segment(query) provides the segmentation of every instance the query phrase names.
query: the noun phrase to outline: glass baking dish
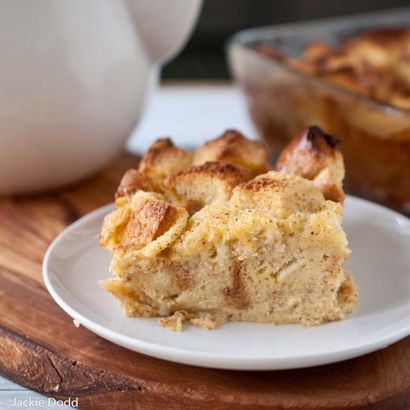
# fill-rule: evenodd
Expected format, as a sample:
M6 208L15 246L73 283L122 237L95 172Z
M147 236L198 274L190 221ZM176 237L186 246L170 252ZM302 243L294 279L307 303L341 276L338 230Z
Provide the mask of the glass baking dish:
M347 190L410 214L410 111L377 101L324 79L294 70L282 62L267 57L256 50L259 46L268 44L286 55L298 56L307 44L315 40L323 41L333 46L360 31L382 27L397 27L410 26L410 8L393 10L349 17L244 30L234 35L228 43L228 52L231 71L244 91L252 119L273 153L283 148L287 141L308 125L319 125L327 132L341 139L341 148L345 157Z

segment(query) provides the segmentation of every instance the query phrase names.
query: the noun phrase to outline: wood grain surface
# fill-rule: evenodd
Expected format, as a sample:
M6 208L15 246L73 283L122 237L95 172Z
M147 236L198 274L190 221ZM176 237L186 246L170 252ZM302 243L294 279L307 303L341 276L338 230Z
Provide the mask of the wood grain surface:
M0 374L34 390L59 398L79 397L80 407L86 409L229 409L241 410L276 409L410 409L410 337L381 351L341 363L299 370L268 372L247 372L214 370L175 364L135 353L115 345L99 337L82 327L76 329L71 318L56 305L47 292L43 283L41 269L42 258L50 242L62 229L82 215L112 200L114 190L123 171L136 165L137 159L126 154L109 169L82 183L56 192L18 197L8 197L0 200Z

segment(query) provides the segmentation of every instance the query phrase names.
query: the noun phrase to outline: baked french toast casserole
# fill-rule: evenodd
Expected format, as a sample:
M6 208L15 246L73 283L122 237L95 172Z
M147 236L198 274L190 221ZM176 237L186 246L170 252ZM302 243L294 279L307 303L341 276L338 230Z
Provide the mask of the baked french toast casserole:
M274 167L269 164L267 152L261 142L247 139L237 131L229 130L219 137L206 143L194 152L177 147L167 137L156 140L144 155L137 169L130 169L124 175L116 192L115 209L105 217L100 236L100 245L113 253L110 270L114 276L99 283L121 301L126 316L161 317L160 324L172 330L180 330L186 321L209 330L227 321L241 321L314 325L341 319L354 309L357 293L352 277L342 267L350 252L345 233L341 227L344 195L342 186L344 163L335 139L313 125L293 139L280 155Z

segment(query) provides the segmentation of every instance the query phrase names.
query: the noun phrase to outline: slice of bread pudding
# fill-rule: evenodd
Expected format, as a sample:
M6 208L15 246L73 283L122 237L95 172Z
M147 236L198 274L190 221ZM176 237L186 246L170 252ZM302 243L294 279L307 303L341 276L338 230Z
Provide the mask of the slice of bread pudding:
M105 217L99 243L113 253L111 268L114 277L99 283L120 300L127 315L147 317L161 316L160 324L174 330L180 330L185 321L208 329L228 321L245 321L313 325L340 319L353 310L357 295L352 278L342 267L350 252L345 234L341 226L342 214L344 164L336 140L316 127L310 127L297 136L280 156L274 170L269 171L268 155L260 142L248 140L231 129L218 138L205 144L193 153L173 145L170 139L164 138L154 142L142 159L139 168L125 172L116 194L116 209Z

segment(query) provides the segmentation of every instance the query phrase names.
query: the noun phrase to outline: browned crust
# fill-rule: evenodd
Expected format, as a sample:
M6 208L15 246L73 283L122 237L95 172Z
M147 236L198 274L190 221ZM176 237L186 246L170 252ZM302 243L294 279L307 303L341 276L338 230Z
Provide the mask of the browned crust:
M192 152L179 147L175 146L170 138L166 137L157 139L149 148L141 160L138 171L145 173L149 173L154 170L159 177L164 177L178 171L183 169L191 164L193 155Z
M339 139L326 133L319 127L314 125L307 128L306 133L306 138L311 144L313 149L314 149L318 152L325 153L325 152L329 155L334 155L335 151L334 150L340 142Z
M247 139L239 132L235 130L227 130L219 137L206 143L195 152L193 163L195 165L200 165L206 162L213 161L224 161L247 168L255 175L266 172L269 168L268 155L265 147L261 141L252 141Z
M234 188L238 185L252 178L251 172L247 169L243 167L222 161L217 162L213 161L197 166L191 166L173 175L166 179L166 185L174 189L181 199L185 201L183 204L190 214L195 213L205 205L217 200L225 200L229 199Z
M275 169L282 172L299 175L307 179L312 180L317 187L321 190L325 198L338 202L343 201L344 197L342 182L344 171L343 160L342 155L338 148L339 140L332 136L327 134L317 126L311 126L304 130L300 135L295 137L291 142L282 152L279 157L275 166Z
M269 189L280 189L286 184L286 180L282 179L274 179L262 177L259 177L240 185L240 189L253 192L258 192Z
M130 218L124 231L121 242L121 247L131 247L135 249L140 249L166 232L175 222L178 216L177 209L170 204L165 202L150 198L142 198L135 201Z
M189 176L202 176L204 175L221 179L228 181L234 180L235 181L242 182L245 180L250 179L251 174L246 168L223 161L210 161L201 165L189 167L169 177L168 182L171 184L179 179L179 178Z
M235 186L249 180L258 173L267 170L267 153L262 143L248 140L240 132L229 130L218 138L203 145L195 154L195 159L199 164L193 165L194 154L175 145L169 137L160 138L153 142L141 160L138 170L130 169L124 175L115 194L116 198L128 197L128 202L137 191L156 192L163 194L166 200L183 207L192 215L205 205L217 200L225 200L229 199ZM112 221L117 228L115 243L121 242L120 237L127 243L132 243L134 247L140 247L147 243L149 237L154 238L154 223L143 237L142 233L137 239L137 229L143 229L141 220L132 210L133 215L124 234L125 222ZM108 235L101 235L101 246L107 246L112 237L108 233L110 229L108 221L102 229ZM215 158L217 161L203 161L206 157ZM153 214L146 215L142 213L141 217L147 217L155 219ZM114 215L124 217L124 212Z
M116 194L117 197L124 197L117 204L117 210L106 217L101 231L100 240L101 246L118 246L125 248L139 249L163 235L175 222L178 216L178 210L161 195L157 196L136 192L141 191L157 192L156 186L163 192L173 192L169 199L173 203L185 208L191 215L212 202L229 200L235 187L256 193L265 190L282 190L288 183L287 176L272 178L267 175L261 175L253 179L254 174L251 169L238 164L249 152L253 163L265 166L266 152L260 144L247 140L238 132L229 130L220 137L213 141L206 143L195 155L203 149L201 156L232 157L232 163L224 160L206 162L199 165L185 166L176 172L170 174L166 173L180 165L178 157L181 153L186 158L184 151L174 146L171 140L167 138L157 140L148 151L139 170L131 169L124 174ZM286 174L295 174L311 180L323 193L325 198L339 201L343 200L342 182L343 174L343 159L337 147L338 140L322 131L319 127L311 126L296 137L282 153L276 165L276 169ZM162 176L157 179L156 167L159 167ZM154 169L154 175L147 174Z
M139 190L148 191L155 191L154 185L150 178L145 174L141 172L134 169L130 169L125 172L117 189L115 196L116 198L124 196L130 196Z
M275 165L275 170L281 170L287 168L291 165L295 169L301 170L297 174L309 179L313 179L320 171L323 167L323 163L322 159L335 157L338 151L337 147L340 142L340 140L326 133L319 127L314 125L305 129L290 142L282 151ZM299 164L303 160L308 161L308 164ZM309 165L304 168L303 165ZM296 152L297 158L295 157Z
M158 163L164 155L172 151L176 148L172 141L169 137L158 138L158 139L154 141L145 153L139 165L138 170L142 172L146 170L150 167Z

